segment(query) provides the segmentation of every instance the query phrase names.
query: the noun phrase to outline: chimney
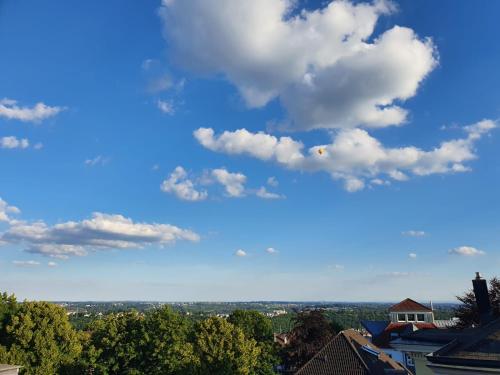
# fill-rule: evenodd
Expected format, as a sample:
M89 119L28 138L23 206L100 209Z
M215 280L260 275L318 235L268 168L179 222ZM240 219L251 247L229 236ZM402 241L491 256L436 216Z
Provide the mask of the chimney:
M486 324L492 320L491 305L488 292L487 281L481 277L480 273L476 271L476 279L472 280L473 288L480 317L480 324Z

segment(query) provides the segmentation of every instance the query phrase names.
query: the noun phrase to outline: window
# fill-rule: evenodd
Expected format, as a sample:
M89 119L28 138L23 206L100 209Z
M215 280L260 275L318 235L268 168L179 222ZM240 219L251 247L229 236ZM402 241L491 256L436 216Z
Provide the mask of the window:
M413 321L411 322L415 321L415 314L408 314L407 317L408 317L408 321Z
M417 321L422 322L426 321L425 320L425 314L417 314Z
M402 322L406 321L406 317L405 314L397 314L397 317L398 321Z

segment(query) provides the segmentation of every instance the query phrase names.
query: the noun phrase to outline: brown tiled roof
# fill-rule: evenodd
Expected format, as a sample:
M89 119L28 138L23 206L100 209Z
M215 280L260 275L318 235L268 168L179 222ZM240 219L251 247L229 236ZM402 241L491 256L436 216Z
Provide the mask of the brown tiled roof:
M433 311L429 308L409 298L406 299L390 307L389 310L391 312L409 312L418 311L427 312L431 312Z
M295 374L298 375L364 375L401 374L409 374L408 370L400 364L392 359L360 334L353 330L347 330L341 332L322 349Z

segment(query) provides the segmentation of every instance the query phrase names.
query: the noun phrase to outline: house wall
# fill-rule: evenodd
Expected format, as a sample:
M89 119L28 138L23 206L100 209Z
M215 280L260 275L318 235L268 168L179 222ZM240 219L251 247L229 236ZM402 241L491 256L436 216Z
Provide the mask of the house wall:
M10 370L0 371L0 375L18 375L19 371L18 369L8 369Z
M424 322L427 323L434 323L434 317L433 312L409 311L405 311L401 312L390 312L390 321L394 323L403 322L398 320L398 314L405 314L405 322L412 322L414 323L416 321L408 321L408 315L410 314L414 314L416 318L417 313L418 314L424 314L424 318L425 318Z

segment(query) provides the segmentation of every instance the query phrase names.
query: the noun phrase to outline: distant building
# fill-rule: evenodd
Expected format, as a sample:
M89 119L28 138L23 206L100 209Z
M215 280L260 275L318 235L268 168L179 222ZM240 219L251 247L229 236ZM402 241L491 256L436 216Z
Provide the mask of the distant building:
M500 374L500 319L493 316L488 294L486 281L478 273L473 281L474 291L481 318L481 326L460 330L451 328L423 330L411 332L405 332L390 342L391 347L403 352L413 358L415 362L417 375L426 374L452 375L469 374Z
M0 364L0 375L15 375L19 374L19 370L21 367L22 366L17 366L2 364Z
M371 336L371 341L376 345L381 348L390 356L394 359L402 363L414 373L421 373L427 371L425 355L419 354L415 356L413 352L405 350L392 344L394 340L398 339L404 335L418 331L435 329L438 327L434 323L434 314L432 308L428 307L409 298L389 307L389 321L361 321L362 325Z
M334 338L298 371L295 375L324 375L328 374L337 375L345 374L354 375L370 375L399 374L407 375L412 374L404 366L394 360L380 349L356 331L351 329L341 332Z
M408 298L390 307L389 310L390 319L392 323L434 323L434 315L432 309L417 302L409 298Z

